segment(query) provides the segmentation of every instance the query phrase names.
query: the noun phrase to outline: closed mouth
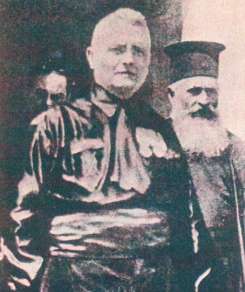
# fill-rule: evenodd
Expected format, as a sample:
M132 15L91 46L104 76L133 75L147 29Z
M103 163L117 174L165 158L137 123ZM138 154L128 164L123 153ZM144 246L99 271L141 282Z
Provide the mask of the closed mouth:
M116 75L123 75L136 76L136 74L130 71L119 71L121 72L116 72Z

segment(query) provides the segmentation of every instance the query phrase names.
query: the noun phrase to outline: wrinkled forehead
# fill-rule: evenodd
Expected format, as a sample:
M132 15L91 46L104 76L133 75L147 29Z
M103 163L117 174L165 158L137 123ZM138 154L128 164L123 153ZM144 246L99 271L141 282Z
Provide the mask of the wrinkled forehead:
M121 18L113 15L100 21L97 25L93 33L91 44L94 47L99 46L104 44L105 45L109 44L113 42L122 42L128 40L134 40L142 44L142 46L149 48L151 47L151 43L150 34L148 27L145 21L140 19L140 20L128 18Z
M192 88L198 87L205 88L214 88L218 90L218 80L215 78L211 77L199 76L194 76L196 77L192 77L180 80L174 83L169 86L173 91L186 91Z
M38 86L50 92L55 92L58 90L63 90L65 89L67 85L67 81L66 77L56 72L51 72L51 73L42 77L38 82Z

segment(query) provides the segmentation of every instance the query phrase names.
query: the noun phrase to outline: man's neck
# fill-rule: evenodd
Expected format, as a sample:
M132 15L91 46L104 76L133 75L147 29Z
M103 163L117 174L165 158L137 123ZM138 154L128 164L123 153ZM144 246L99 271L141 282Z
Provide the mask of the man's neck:
M95 84L92 89L92 94L91 99L92 103L93 103L97 106L109 117L113 116L115 112L118 107L119 106L126 105L124 104L128 102L121 99L121 98L111 93L107 90L106 90L101 86L97 84Z
M95 84L92 88L92 94L91 101L97 106L102 109L105 113L109 117L113 115L117 107L120 106L127 107L128 104L131 103L134 98L135 97L132 97L127 99L120 96L114 94L105 89L100 85L99 84Z

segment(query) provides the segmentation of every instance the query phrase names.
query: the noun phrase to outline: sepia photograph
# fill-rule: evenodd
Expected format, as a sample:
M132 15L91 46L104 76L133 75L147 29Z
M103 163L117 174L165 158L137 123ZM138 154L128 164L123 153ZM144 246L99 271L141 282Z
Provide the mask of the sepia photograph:
M0 292L245 292L245 55L245 0L0 0L0 249Z

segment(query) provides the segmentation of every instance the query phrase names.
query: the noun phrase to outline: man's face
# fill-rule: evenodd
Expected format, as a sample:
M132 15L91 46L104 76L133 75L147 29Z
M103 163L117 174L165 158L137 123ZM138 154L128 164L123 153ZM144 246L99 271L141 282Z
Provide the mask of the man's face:
M227 136L227 131L225 130L220 122L217 109L218 99L218 87L216 78L204 77L194 77L179 81L171 85L174 95L171 99L172 101L172 115L174 127L182 145L183 149L191 154L199 154L201 153L208 157L217 156L229 145L229 140Z
M172 107L173 109L172 114L173 118L181 118L190 117L194 119L198 119L215 120L217 117L218 93L218 88L217 79L209 77L192 77L176 82L176 84L172 85L172 89L175 95L172 98Z
M50 73L49 74L42 77L40 79L38 82L36 92L40 94L40 98L44 99L43 102L49 107L65 100L67 94L66 90L67 86L67 81L66 77L54 71Z
M150 60L150 40L149 31L143 26L129 24L124 21L116 21L111 27L106 26L101 36L97 38L91 47L87 51L87 55L91 69L93 69L95 81L105 89L123 99L130 98L142 85L147 77Z

